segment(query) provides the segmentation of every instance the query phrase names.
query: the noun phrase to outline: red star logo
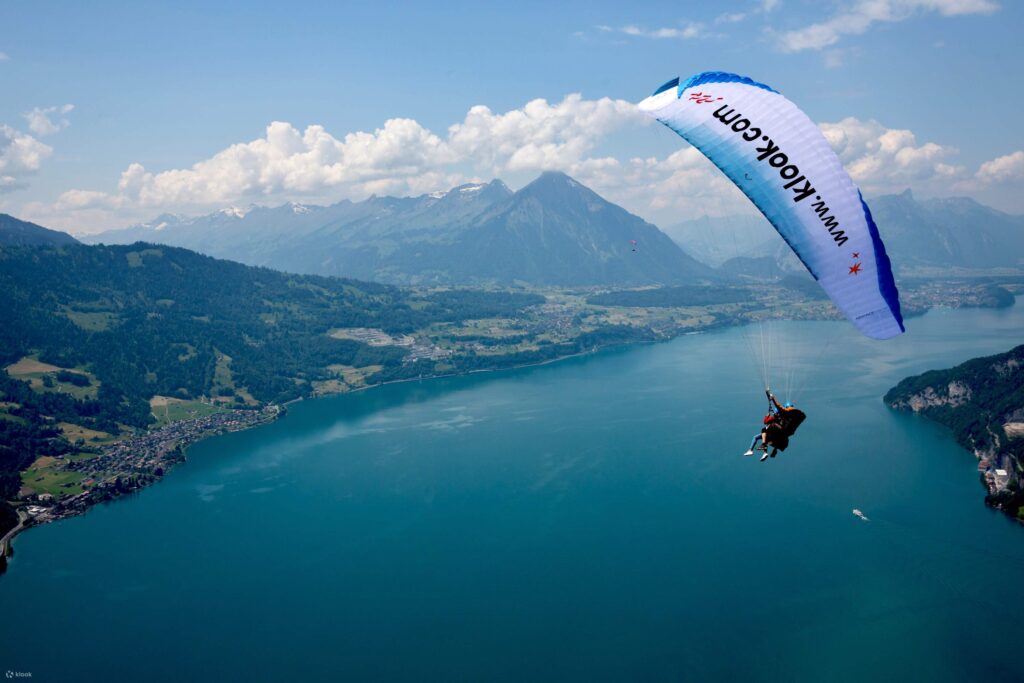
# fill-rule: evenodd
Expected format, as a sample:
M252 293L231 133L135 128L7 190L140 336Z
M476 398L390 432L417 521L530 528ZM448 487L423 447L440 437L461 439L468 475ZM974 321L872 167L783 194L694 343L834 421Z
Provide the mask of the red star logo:
M859 252L853 252L852 254L852 258L856 259L859 258Z
M860 271L860 265L862 265L858 262L849 268L849 274L857 275Z

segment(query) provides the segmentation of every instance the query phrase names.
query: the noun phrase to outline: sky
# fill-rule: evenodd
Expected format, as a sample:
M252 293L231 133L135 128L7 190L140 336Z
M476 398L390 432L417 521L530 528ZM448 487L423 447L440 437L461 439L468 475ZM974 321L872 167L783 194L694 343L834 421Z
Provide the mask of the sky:
M1024 136L1015 115L1024 110L1022 88L1024 3L1008 0L734 0L730 2L413 2L82 2L0 0L0 212L78 234L122 227L167 213L202 214L230 206L325 203L384 194L414 195L499 177L516 190L545 170L561 170L658 226L695 218L753 212L747 200L705 159L674 133L638 114L634 105L667 80L709 70L731 71L768 84L798 104L820 127L868 198L909 189L918 197L968 196L1006 212L1024 213Z

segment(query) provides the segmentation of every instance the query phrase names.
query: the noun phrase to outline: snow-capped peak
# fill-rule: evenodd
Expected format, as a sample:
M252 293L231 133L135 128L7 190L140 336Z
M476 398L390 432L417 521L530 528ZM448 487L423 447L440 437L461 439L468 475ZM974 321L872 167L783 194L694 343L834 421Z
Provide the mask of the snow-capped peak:
M445 197L448 193L447 191L436 191L428 194L429 197L436 199L441 199Z
M180 214L176 214L164 213L148 222L141 223L130 227L133 227L157 231L162 230L172 224L181 224L187 221L187 217Z
M295 214L305 214L310 213L311 209L307 206L293 202L290 202L291 211Z
M247 210L238 207L232 206L220 210L220 214L228 216L232 216L239 219L244 218L247 213Z
M460 193L473 193L481 190L486 186L483 184L469 184L471 185L466 185L460 188Z

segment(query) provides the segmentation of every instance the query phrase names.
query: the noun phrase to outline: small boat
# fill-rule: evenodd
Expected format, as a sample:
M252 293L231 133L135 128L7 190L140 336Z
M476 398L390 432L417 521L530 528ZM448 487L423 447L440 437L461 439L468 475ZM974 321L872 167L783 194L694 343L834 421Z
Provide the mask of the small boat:
M853 514L858 517L864 521L871 521L861 510L854 508L852 511Z

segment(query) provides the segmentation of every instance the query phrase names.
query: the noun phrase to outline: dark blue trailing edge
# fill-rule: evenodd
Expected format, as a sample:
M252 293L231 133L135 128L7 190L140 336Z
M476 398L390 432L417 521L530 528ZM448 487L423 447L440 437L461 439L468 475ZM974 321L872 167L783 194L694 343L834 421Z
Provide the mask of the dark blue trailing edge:
M882 295L889 307L902 332L905 330L901 313L898 292L891 267L891 263L879 234L878 228L873 219L870 211L863 199L862 195L858 189L858 194L863 208L868 230L872 240L878 271L877 275L879 288Z
M657 89L652 95L652 97L657 95L668 90L676 87L679 83L679 77L677 77L667 82Z
M703 72L690 77L688 80L678 85L677 96L681 95L685 89L707 83L741 83L763 89L778 94L776 90L766 85L749 78L730 73L724 72L711 71L709 72Z

